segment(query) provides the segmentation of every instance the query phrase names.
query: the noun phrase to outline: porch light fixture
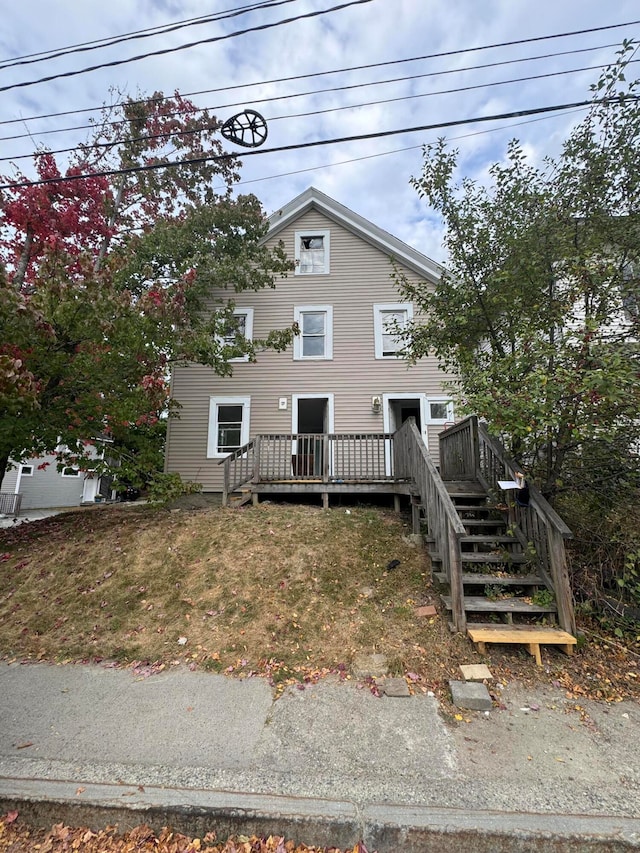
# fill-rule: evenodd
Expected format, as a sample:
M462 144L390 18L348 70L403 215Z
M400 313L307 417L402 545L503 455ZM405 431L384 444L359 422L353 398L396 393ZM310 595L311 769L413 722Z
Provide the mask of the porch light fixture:
M382 410L382 400L381 396L373 396L371 400L371 409L374 414L379 414Z

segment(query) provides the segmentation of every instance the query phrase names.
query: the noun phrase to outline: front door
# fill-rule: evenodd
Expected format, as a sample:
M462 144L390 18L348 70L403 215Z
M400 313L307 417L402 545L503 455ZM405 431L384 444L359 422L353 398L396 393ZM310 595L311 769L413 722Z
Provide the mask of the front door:
M293 475L318 478L329 472L330 464L329 453L326 459L322 450L326 446L323 436L333 431L333 396L322 394L301 395L292 396L292 424L293 432L299 436L293 447L292 460Z
M383 394L383 420L385 433L395 433L409 417L413 417L426 446L428 446L426 423L427 423L426 408L426 395L422 394L402 393L398 394ZM386 451L386 475L392 475L392 461L391 442L386 442L389 446Z

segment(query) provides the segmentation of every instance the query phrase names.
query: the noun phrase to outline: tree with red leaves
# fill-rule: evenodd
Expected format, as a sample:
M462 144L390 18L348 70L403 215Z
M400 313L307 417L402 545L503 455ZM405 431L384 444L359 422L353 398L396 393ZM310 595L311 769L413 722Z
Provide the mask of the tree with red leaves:
M268 250L260 242L268 227L260 204L254 196L231 196L240 163L222 150L217 119L176 93L172 98L156 93L148 98L122 100L104 109L88 141L77 148L63 171L50 151L38 150L34 156L37 183L29 183L19 171L0 182L13 185L0 196L0 472L4 472L10 459L18 461L64 445L80 468L98 465L87 459L86 440L107 434L118 448L134 447L144 469L159 467L164 416L171 411L167 381L170 364L192 360L212 367L220 374L230 374L229 358L247 352L254 358L257 346L285 347L290 333L274 333L264 341L238 342L241 353L222 344L222 334L233 320L233 293L272 285L275 276L292 268L282 249ZM212 287L229 290L230 299L213 306L209 297ZM178 162L177 167L149 168ZM136 478L128 466L127 479Z

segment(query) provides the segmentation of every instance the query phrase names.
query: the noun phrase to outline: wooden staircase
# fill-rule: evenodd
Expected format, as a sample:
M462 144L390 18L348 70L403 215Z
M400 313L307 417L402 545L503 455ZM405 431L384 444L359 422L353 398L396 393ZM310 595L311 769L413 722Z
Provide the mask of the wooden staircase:
M539 492L530 483L530 501L526 507L514 506L500 486L501 481L514 479L517 468L499 443L474 415L440 433L440 471L436 469L423 446L415 424L407 422L397 433L395 446L398 451L397 471L411 473L417 486L413 509L414 533L427 528L426 537L435 578L443 586L442 601L449 614L451 630L466 632L484 653L486 643L520 643L541 663L540 643L555 644L569 654L576 642L575 618L564 544L571 531Z
M448 481L445 485L466 532L460 539L462 572L461 579L464 597L464 609L469 623L479 617L499 619L508 624L523 620L543 619L548 622L555 622L557 607L553 598L553 592L537 570L535 562L526 555L519 539L509 531L508 513L494 504L481 486L473 482ZM435 578L447 591L448 583L445 573L440 570L442 555L431 549L430 554ZM452 596L445 592L441 597L447 610L452 611ZM550 590L546 593L536 598L540 590Z

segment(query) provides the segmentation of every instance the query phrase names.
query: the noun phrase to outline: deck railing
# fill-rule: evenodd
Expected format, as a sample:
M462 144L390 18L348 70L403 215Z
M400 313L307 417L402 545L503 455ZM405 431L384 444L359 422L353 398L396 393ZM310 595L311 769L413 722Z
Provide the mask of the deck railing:
M247 444L233 452L220 462L224 467L223 503L227 503L229 494L245 484L309 481L320 482L376 482L395 479L393 453L394 435L389 433L291 433L287 434L260 434Z
M452 603L452 621L457 631L465 631L466 625L462 579L461 546L460 541L466 532L453 503L423 441L414 419L410 417L395 434L394 443L395 470L398 476L413 479L425 509L429 537L442 560L442 566L450 588Z
M558 612L558 621L563 629L575 636L576 629L573 601L565 551L564 540L572 537L571 531L543 496L534 486L530 485L529 506L523 507L514 504L509 507L515 534L523 546L533 548L541 575L554 590ZM474 415L440 434L441 473L444 480L477 480L489 494L495 495L496 500L506 500L509 496L499 487L498 480L513 480L518 468L497 439L491 436L485 426Z
M9 493L0 493L0 515L7 515L16 516L20 511L22 496L21 494Z

